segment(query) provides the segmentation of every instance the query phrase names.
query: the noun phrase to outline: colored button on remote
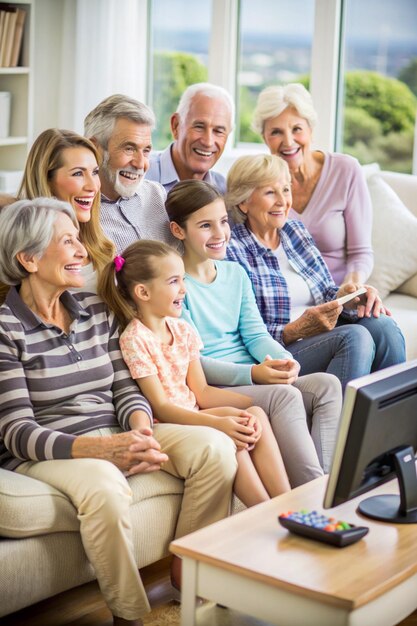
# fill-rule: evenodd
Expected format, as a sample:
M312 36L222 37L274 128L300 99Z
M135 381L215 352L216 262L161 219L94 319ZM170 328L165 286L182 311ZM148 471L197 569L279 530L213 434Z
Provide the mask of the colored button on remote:
M330 544L337 547L345 547L358 541L369 532L369 528L362 526L356 526L319 513L316 511L309 512L305 510L300 511L284 513L278 516L278 520L281 525L291 532L315 540Z

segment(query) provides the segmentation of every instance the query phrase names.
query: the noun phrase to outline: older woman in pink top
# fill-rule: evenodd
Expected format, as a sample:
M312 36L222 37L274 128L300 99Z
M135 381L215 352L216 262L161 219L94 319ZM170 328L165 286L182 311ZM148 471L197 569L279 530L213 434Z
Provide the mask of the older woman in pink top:
M353 283L365 283L373 268L373 254L371 244L372 207L367 185L360 166L356 159L346 155L311 149L312 135L317 116L309 93L300 83L292 83L285 86L272 86L265 89L259 95L254 115L253 126L263 137L272 154L278 155L288 163L291 175L293 204L288 218L301 220L311 234L327 265L336 284Z

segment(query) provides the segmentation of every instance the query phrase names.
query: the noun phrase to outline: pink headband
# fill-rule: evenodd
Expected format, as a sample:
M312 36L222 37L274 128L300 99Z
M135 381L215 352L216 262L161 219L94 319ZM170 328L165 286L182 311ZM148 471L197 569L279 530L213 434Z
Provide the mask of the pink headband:
M114 263L116 270L115 268L116 273L120 272L125 263L125 259L120 255L117 255L114 259Z

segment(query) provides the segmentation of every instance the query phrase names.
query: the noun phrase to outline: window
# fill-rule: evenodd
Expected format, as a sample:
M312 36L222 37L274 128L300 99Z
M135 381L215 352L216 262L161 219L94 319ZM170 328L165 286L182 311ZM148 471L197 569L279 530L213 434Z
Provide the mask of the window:
M366 0L348 0L345 4L345 34L343 54L344 62L341 70L343 78L343 118L338 149L353 155L363 163L377 161L383 169L410 173L412 169L413 148L417 99L417 3L413 0Z
M250 127L253 111L259 92L268 85L297 81L303 82L311 91L319 117L314 136L317 146L323 149L335 149L355 155L362 163L376 161L385 169L407 172L412 170L414 131L417 100L417 1L411 0L267 0L148 0L150 8L148 87L148 101L155 111L158 123L154 138L155 147L162 150L171 140L169 120L183 91L189 84L209 80L227 88L235 98L237 111L235 142L239 149L251 149L245 144L263 141Z
M170 117L176 109L180 97L187 86L194 83L208 80L208 56L211 21L211 0L152 0L150 34L152 67L149 73L153 80L150 86L150 103L156 115L157 127L152 136L155 149L163 149L171 142Z
M309 78L311 66L311 54L314 24L314 0L241 0L240 5L240 57L238 77L238 91L239 131L238 142L259 142L263 140L250 129L252 115L259 92L268 85L305 81Z

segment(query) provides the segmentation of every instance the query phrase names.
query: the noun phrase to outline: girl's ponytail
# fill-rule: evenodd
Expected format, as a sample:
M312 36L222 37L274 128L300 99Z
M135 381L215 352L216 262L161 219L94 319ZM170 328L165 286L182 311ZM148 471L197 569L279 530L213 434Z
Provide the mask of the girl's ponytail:
M102 269L98 282L98 294L104 301L115 315L118 320L122 331L130 321L138 316L137 307L132 296L134 288L138 283L146 283L159 275L155 259L164 257L170 254L178 254L177 250L162 242L150 240L138 240L126 248L122 254L117 256Z
M122 330L126 327L129 322L136 316L136 312L134 304L130 297L129 293L125 289L123 285L123 280L121 275L122 267L119 271L117 268L117 260L122 257L117 256L114 260L107 263L101 271L98 282L98 294L104 301L115 315Z

